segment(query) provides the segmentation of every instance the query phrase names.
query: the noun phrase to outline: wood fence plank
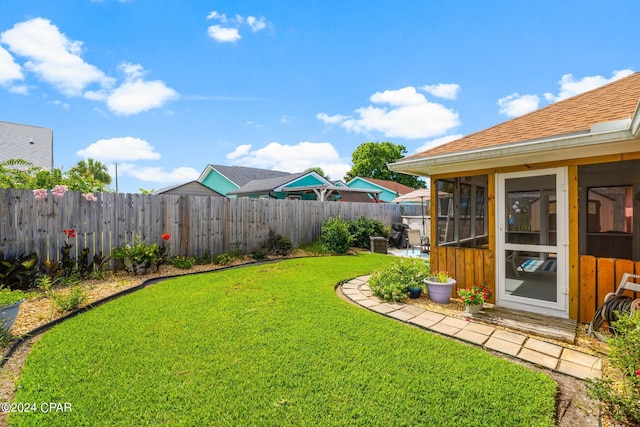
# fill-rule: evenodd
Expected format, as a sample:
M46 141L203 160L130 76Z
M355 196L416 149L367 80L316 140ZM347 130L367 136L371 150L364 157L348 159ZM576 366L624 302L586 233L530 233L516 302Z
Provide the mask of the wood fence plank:
M621 281L624 274L627 273L634 274L634 265L633 261L621 259L616 259L615 264L615 288L617 289ZM634 292L625 290L624 294L632 298L634 297Z
M606 294L615 291L615 264L613 259L607 258L598 258L596 266L597 288L596 292L597 298L597 307L603 304Z
M592 256L585 255L580 256L579 267L579 291L580 295L579 314L578 322L590 322L593 318L594 314L598 307L597 294L596 258Z

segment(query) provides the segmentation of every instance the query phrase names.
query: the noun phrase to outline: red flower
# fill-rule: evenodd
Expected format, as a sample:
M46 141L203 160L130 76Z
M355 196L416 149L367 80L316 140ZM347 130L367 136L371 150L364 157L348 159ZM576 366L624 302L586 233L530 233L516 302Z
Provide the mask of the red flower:
M171 237L168 233L164 233L164 235L163 233L161 237L162 239L162 240L166 241L170 240L170 236Z
M73 229L66 229L68 230L63 230L63 233L69 238L75 238L76 236L75 230Z
M636 375L640 377L640 369L638 369L635 371Z

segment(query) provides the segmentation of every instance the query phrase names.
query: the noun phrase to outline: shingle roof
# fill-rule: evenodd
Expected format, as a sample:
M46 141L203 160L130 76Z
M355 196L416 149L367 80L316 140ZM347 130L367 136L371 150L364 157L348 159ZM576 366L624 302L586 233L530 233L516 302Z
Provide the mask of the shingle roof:
M303 173L291 174L288 173L284 176L280 176L263 179L255 180L249 182L238 189L230 192L227 194L244 194L266 192L270 191L289 182L309 173L310 172L301 172Z
M360 178L372 183L389 190L394 192L399 195L407 194L415 190L415 189L400 183L392 181L372 178Z
M407 157L401 160L411 160L453 153L486 148L513 143L554 136L589 131L593 125L606 122L632 118L640 100L640 72L638 72L598 88L552 104L535 111L420 153Z
M252 181L270 178L286 176L291 174L287 172L256 168L237 166L211 165L209 166L216 170L240 187L241 187Z

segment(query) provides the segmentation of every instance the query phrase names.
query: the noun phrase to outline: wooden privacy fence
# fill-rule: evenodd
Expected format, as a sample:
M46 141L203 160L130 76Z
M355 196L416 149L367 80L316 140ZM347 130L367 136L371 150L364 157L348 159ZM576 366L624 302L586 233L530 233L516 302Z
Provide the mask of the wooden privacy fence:
M237 245L247 253L259 247L267 240L270 231L290 238L294 245L312 242L320 236L322 222L329 217L339 216L345 219L356 219L361 216L379 220L387 226L401 221L401 210L398 204L384 204L239 198L234 200L223 197L97 193L97 201L89 202L79 193L69 192L58 200L50 194L45 199L36 200L31 190L0 189L0 258L8 259L33 252L37 253L41 262L47 259L58 260L66 238L62 230L74 229L77 237L70 239L76 259L80 248L90 248L90 259L96 253L110 254L112 248L132 243L138 238L147 243L161 243L162 233L170 233L169 255L199 256L208 251L212 254L222 253ZM413 206L403 207L405 214L414 210Z
M602 258L598 258L588 255L580 256L579 271L580 302L579 317L579 322L591 322L596 310L603 304L605 296L610 292L614 292L618 285L624 273L640 274L640 262L636 262L624 259ZM632 298L640 298L639 294L629 291L624 292Z
M480 284L486 281L487 286L492 292L491 298L488 302L495 302L495 258L493 252L487 249L460 248L448 246L432 246L430 256L430 265L432 271L447 271L451 277L455 278L457 283L452 295L457 295L457 290L463 288L467 288L476 284Z

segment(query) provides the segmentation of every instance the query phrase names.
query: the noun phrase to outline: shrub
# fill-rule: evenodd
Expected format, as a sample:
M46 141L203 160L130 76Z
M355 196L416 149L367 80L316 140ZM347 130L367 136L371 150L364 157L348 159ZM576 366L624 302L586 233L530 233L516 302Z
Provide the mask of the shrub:
M88 294L80 285L76 285L71 287L67 293L63 293L57 292L53 293L53 303L55 307L59 310L64 312L73 310L81 306L88 298Z
M195 257L195 264L198 265L204 265L209 264L213 262L213 256L212 256L210 251L208 249L204 251L203 255Z
M265 243L263 247L267 252L268 254L276 256L285 256L289 254L293 249L293 245L290 239L270 231L267 242Z
M113 249L113 259L120 259L124 261L125 268L128 272L136 274L143 274L152 268L158 269L161 264L166 260L166 249L164 245L160 247L156 244L147 244L143 243L138 235L133 245L128 244L122 247Z
M266 259L267 257L267 251L260 249L255 249L251 254L252 258L257 261L261 261Z
M191 257L185 256L175 255L171 260L171 265L177 268L182 269L189 269L193 267L196 263L195 259Z
M589 396L600 401L603 407L603 412L613 419L632 425L640 425L640 311L636 311L632 314L617 313L618 320L611 324L618 333L607 341L610 347L609 360L612 374L602 379L587 379L587 387Z
M325 220L322 225L322 239L323 243L329 252L333 254L342 254L346 253L351 245L352 240L349 228L348 223L339 217L333 217Z
M4 260L0 258L0 286L7 287L14 290L26 290L34 284L38 270L38 259L37 254L34 252L28 255L21 256L12 260Z
M242 248L240 243L235 243L227 252L228 256L232 259L238 259L243 257L244 255Z
M226 253L222 253L213 257L213 261L215 264L222 265L226 265L230 263L231 263L232 259L230 255Z
M429 274L428 265L423 261L416 258L407 258L399 261L373 273L369 281L369 286L374 293L386 301L402 301L407 297L407 287L424 287L423 279Z
M362 216L356 220L348 221L349 231L353 240L353 246L360 248L366 249L370 248L370 236L377 236L388 237L385 230L384 224L378 220L367 219L365 216Z

